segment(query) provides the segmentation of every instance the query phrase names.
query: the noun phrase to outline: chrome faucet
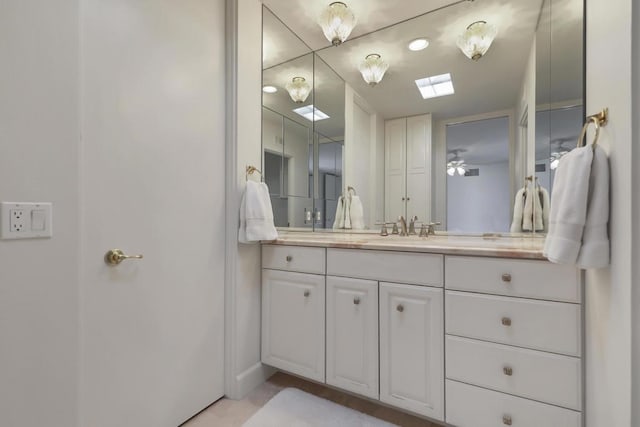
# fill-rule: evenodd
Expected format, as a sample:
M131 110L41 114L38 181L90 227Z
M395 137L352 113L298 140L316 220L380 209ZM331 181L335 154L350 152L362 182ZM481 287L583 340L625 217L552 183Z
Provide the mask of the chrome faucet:
M415 225L418 218L417 216L414 216L410 218L410 222L409 226L408 235L416 235Z
M407 225L405 220L403 216L401 216L403 215L399 216L398 221L400 222L401 230L399 234L401 236L407 236L408 234L407 229Z

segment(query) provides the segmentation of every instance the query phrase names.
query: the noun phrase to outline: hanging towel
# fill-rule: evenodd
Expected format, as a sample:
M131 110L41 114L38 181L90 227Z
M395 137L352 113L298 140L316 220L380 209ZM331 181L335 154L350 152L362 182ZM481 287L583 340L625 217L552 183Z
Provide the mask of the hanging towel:
M350 214L351 228L355 230L361 230L365 228L364 219L364 212L362 203L358 195L352 195L350 203Z
M522 226L523 221L524 203L524 199L526 190L523 186L516 194L513 212L513 217L510 232L514 233L523 231Z
M610 261L610 248L607 227L609 215L609 170L608 159L603 149L597 145L595 147L589 180L588 202L585 227L582 239L582 244L578 257L577 264L581 269L606 267Z
M533 196L534 192L530 191L527 184L525 191L524 202L523 214L522 229L524 231L532 231L534 225L533 221L534 217L534 200Z
M541 201L542 207L542 223L544 232L548 232L549 226L550 201L549 193L544 187L540 186L538 189L539 193L539 197Z
M566 264L575 264L582 244L583 233L587 215L587 207L591 169L594 151L591 145L574 149L563 157L556 169L554 187L551 197L551 206L549 220L549 231L546 238L543 254L552 262Z
M344 218L345 214L344 207L344 196L340 196L338 200L337 205L334 223L333 225L333 229L339 229L344 228Z
M278 235L274 225L273 212L269 192L267 185L261 182L247 181L245 191L241 200L240 213L240 225L238 238L241 243L249 243L264 240L268 241L277 239Z
M348 195L343 197L344 213L344 226L343 228L347 229L351 229L352 227L351 214L351 195Z

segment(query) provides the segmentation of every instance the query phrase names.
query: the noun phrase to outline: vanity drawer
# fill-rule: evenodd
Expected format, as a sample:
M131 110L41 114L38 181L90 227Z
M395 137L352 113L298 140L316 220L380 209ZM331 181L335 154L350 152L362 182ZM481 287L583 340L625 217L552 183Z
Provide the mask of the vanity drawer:
M325 274L325 248L295 246L273 245L262 245L262 268L308 273L315 274Z
M443 287L443 256L433 254L364 250L340 249L328 248L327 253L327 275L350 277L407 284L412 284Z
M445 296L446 316L446 333L454 335L547 351L575 356L579 356L581 352L581 306L577 304L505 297L454 291L447 291Z
M446 378L451 379L527 398L576 410L581 410L581 359L571 357L451 336L446 337Z
M494 427L498 426L531 427L581 427L581 413L571 410L538 402L453 381L446 380L446 403L447 423L460 427Z
M581 299L579 270L573 266L552 264L546 261L512 260L513 259L446 256L445 261L446 289L463 290L493 294L579 303Z

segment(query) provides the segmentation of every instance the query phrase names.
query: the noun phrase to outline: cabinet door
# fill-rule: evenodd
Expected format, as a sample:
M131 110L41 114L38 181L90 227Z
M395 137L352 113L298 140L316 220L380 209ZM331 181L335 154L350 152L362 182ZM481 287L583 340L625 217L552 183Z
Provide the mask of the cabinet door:
M431 199L430 193L431 185L431 178L429 165L431 161L431 114L407 118L406 141L406 183L407 209L406 214L410 217L416 215L422 220L426 220L431 219L430 205Z
M378 284L374 281L347 278L327 277L327 379L327 383L374 399L378 399Z
M385 122L385 221L396 221L399 215L406 216L405 202L406 192L406 119L401 119L389 120Z
M444 394L443 293L442 289L416 286L380 283L380 401L440 420L444 420Z
M325 276L263 269L262 274L262 363L314 380L324 382L325 376L325 343Z

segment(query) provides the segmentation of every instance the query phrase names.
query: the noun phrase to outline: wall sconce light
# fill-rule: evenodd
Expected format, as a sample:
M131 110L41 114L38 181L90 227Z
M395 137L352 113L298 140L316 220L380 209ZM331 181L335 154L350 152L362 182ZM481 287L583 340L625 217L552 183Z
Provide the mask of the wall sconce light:
M457 41L458 46L467 57L475 61L479 60L488 50L497 34L497 30L495 26L486 23L486 21L476 21L468 26L464 33L460 35Z
M360 64L359 69L361 73L363 78L370 86L374 86L379 83L382 79L389 66L386 62L382 60L381 56L378 54L370 54L366 56L364 61Z
M341 2L332 2L321 14L318 23L321 27L326 38L336 47L346 40L352 31L356 24L355 16L345 3Z
M307 98L311 90L311 88L304 77L294 77L291 82L286 84L286 88L292 100L296 103L303 103Z

